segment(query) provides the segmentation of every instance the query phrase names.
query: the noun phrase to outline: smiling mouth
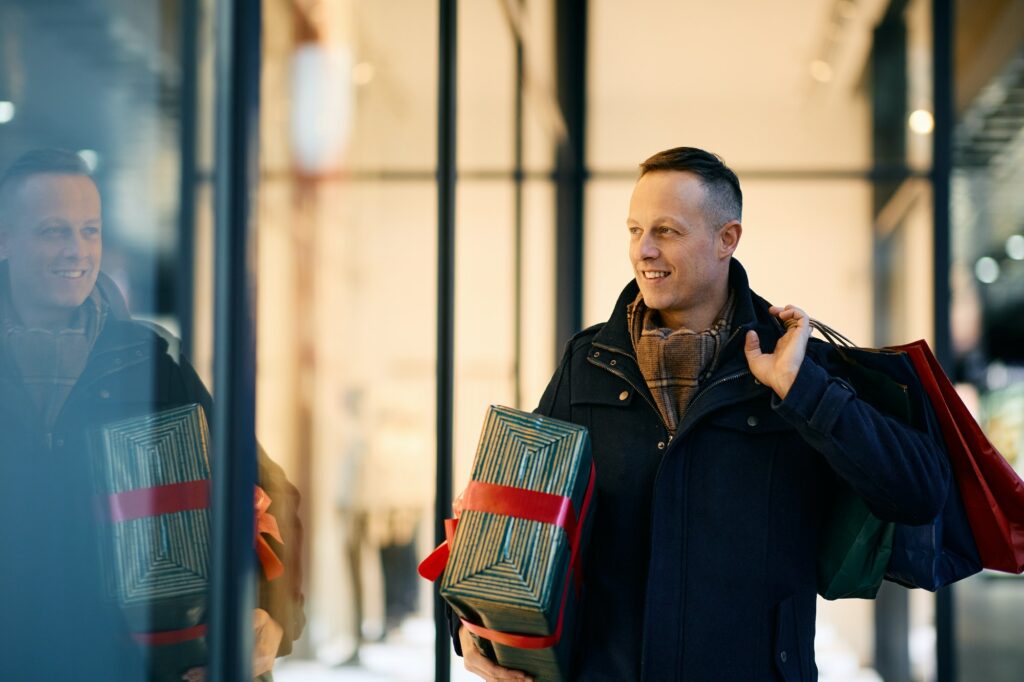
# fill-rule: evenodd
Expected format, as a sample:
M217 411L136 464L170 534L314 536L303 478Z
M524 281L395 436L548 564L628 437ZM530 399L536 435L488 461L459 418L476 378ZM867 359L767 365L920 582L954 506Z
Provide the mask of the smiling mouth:
M669 273L665 271L643 271L642 275L645 280L655 280L667 277Z
M53 271L53 274L58 277L66 279L80 279L89 271L80 269L74 270L63 270Z

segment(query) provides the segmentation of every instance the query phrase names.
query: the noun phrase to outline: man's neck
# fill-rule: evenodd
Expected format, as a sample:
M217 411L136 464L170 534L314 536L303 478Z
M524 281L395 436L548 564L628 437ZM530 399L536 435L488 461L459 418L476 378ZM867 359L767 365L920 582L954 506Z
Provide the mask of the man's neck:
M691 310L678 312L672 311L658 311L663 325L674 330L685 328L697 332L704 331L711 328L717 320L719 314L725 306L728 299L729 289L727 283L724 287L717 288L714 296L707 298L705 303Z

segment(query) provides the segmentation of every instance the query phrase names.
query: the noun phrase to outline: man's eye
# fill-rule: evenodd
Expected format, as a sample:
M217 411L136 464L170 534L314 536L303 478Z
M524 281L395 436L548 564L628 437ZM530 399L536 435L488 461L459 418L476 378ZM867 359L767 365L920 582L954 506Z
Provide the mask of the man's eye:
M97 227L85 227L82 231L85 236L93 237L100 233L100 229Z

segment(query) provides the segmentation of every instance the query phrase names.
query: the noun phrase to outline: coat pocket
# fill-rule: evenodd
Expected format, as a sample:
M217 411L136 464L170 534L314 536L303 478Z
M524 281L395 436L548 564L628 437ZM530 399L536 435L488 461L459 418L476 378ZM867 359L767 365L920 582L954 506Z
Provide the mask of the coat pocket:
M802 672L802 654L800 643L795 601L793 597L788 597L778 604L776 608L774 645L772 652L776 669L780 679L786 682L799 682L806 679Z

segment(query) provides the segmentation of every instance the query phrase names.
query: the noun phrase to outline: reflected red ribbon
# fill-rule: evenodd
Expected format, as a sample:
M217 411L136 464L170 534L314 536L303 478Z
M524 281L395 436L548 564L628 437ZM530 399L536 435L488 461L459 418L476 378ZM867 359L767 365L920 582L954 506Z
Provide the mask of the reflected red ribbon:
M435 582L447 565L460 513L468 510L484 512L556 525L564 530L570 542L571 552L566 574L566 583L572 581L577 594L582 582L582 570L579 552L583 525L581 521L587 518L595 486L596 472L592 462L589 481L579 515L575 513L570 498L531 490L477 481L471 481L454 506L456 517L445 520L446 540L421 562L418 569L421 576ZM545 636L521 635L497 631L460 619L468 631L491 641L522 649L540 649L552 647L561 639L569 589L564 589L555 632Z
M262 534L268 534L279 543L284 544L276 518L267 511L272 502L271 498L260 486L256 486L254 493L256 552L268 582L275 579L284 574L284 565Z
M109 495L108 500L111 521L121 522L148 517L208 508L209 504L209 481L204 479L147 488L135 489Z
M115 523L168 514L209 508L210 487L208 479L204 479L130 490L108 495L109 518ZM284 544L276 518L267 511L273 501L260 486L255 486L254 494L255 532L254 542L256 553L266 578L271 581L285 573L283 563L263 536L265 534Z
M206 633L206 625L201 624L190 628L177 630L148 633L133 633L132 636L134 640L141 644L153 646L158 646L182 643L203 637Z

